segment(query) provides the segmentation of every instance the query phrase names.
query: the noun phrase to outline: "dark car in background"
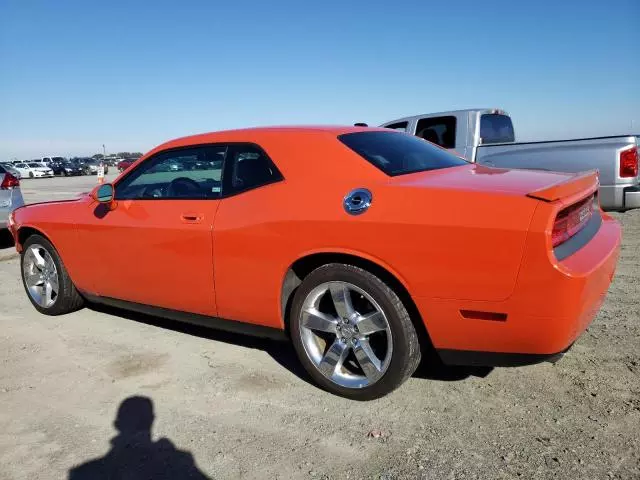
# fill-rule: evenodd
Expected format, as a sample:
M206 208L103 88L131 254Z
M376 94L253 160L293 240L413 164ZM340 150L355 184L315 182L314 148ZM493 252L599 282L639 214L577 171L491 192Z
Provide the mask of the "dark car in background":
M60 161L52 161L50 166L53 171L54 175L69 176L78 176L84 174L83 169L76 163L66 160Z
M98 173L98 169L102 161L87 157L77 157L71 160L80 167L85 175L95 175ZM103 163L104 169L104 173L108 175L108 165Z

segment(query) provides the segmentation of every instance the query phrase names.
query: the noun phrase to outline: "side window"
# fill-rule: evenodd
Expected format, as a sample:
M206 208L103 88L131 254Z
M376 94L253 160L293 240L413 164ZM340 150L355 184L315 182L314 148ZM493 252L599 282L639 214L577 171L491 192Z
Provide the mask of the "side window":
M400 122L388 125L383 128L401 131L405 132L407 131L408 123L407 121L403 121L405 122Z
M455 148L456 124L456 117L452 116L446 116L442 117L424 118L418 121L416 129L416 136L420 137L432 143L448 149Z
M213 199L220 198L222 189L222 172L227 146L202 146L161 152L148 159L133 170L121 181L115 186L115 196L116 200L137 199Z
M282 180L283 178L277 168L263 150L256 145L250 144L237 144L229 147L229 151L227 155L227 169L225 172L225 195L230 194L237 193L272 183Z

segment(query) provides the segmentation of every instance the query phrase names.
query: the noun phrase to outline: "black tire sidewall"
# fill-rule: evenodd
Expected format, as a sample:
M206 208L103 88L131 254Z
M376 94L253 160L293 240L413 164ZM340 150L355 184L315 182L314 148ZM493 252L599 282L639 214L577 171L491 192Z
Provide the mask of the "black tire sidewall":
M297 354L305 369L316 382L324 389L332 393L354 400L372 400L385 395L395 389L403 382L406 364L410 361L407 348L408 342L399 313L394 304L394 300L385 290L385 284L372 274L348 265L338 264L332 264L320 268L310 273L303 281L296 291L291 309L290 327L291 339ZM374 384L366 387L355 389L343 387L332 382L319 372L316 366L308 357L300 336L300 313L305 299L312 289L320 284L331 281L341 281L348 282L360 288L369 294L383 310L389 322L391 328L393 349L391 362L381 379Z

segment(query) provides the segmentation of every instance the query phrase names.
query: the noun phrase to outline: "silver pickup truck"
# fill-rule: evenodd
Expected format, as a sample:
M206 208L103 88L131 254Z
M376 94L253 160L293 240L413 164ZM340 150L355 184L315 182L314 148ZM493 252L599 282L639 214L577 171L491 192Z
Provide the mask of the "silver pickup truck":
M468 109L407 117L384 123L382 127L400 130L416 135L447 149L452 149L469 161L494 167L518 168L570 172L578 172L597 168L600 174L600 201L603 208L609 210L625 210L640 207L640 192L638 168L638 137L631 135L556 141L516 142L512 120L507 113L499 109Z

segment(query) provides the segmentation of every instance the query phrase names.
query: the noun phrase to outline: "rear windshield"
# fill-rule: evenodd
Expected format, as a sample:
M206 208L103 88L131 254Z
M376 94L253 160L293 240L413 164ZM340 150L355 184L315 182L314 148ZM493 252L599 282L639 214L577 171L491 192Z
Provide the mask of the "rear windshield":
M412 135L392 132L373 131L344 134L338 137L341 142L388 175L393 176L422 171L439 169L468 164L464 160L428 142Z
M2 174L7 172L5 168L1 165L0 166L0 173Z
M481 116L480 135L483 144L489 144L513 142L515 141L515 136L512 122L510 117L506 115L496 114L484 114Z

